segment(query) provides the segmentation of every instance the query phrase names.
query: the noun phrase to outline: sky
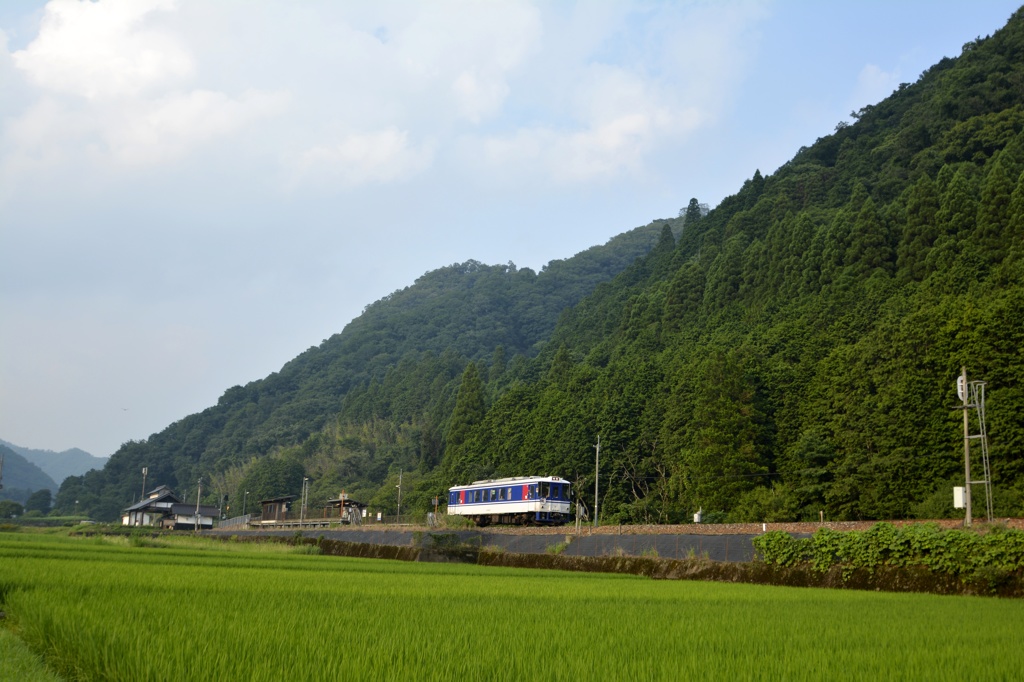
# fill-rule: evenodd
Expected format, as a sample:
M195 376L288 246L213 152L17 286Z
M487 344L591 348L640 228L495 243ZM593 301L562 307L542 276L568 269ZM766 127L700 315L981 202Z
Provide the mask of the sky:
M25 447L56 450L78 447L100 457L214 404L228 387L260 379L343 328L368 305L436 268L471 259L537 269L655 219L676 216L692 196L713 207L759 170L768 174L865 105L876 103L944 56L958 56L964 43L1000 29L1017 5L1000 0L818 2L790 0L639 2L493 0L368 2L247 0L3 0L0 11L0 438Z

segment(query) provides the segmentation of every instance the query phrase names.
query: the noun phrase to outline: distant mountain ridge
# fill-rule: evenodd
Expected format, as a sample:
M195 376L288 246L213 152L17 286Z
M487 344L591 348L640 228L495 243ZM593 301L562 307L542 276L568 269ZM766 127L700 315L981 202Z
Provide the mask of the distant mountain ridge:
M93 469L101 469L106 463L109 457L98 457L78 448L73 448L60 452L22 447L1 439L0 444L13 451L37 467L56 483L51 489L56 491L61 483L69 476L79 476Z
M3 488L0 492L0 499L10 499L23 505L31 493L44 488L56 493L59 487L57 483L39 467L11 448L0 444L0 454L3 458L2 479Z

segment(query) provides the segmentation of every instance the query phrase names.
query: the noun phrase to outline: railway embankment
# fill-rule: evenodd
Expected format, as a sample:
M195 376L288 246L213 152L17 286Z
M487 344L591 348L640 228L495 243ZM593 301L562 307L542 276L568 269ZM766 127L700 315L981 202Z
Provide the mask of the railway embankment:
M420 561L473 563L481 565L643 575L655 579L705 580L787 586L1024 597L1024 563L1017 560L1023 536L1014 522L991 527L992 541L980 547L999 560L990 564L955 555L979 551L968 546L974 533L945 533L960 526L938 523L882 523L855 523L836 528L812 524L776 524L790 527L756 533L740 533L752 524L735 524L723 533L610 532L616 527L593 529L598 532L566 533L566 529L512 529L443 531L381 528L310 531L254 531L218 534L226 539L258 541L270 538L293 544L315 546L317 552L328 555ZM929 535L937 543L934 556L913 557L907 548L897 551L901 530L919 548ZM890 538L884 544L891 549L872 549L882 534ZM881 555L892 551L891 563ZM860 531L839 536L838 531ZM826 530L816 536L807 531ZM946 551L959 542L959 550Z
M373 529L369 530L347 529L343 530L258 530L229 533L240 537L315 538L347 543L399 547L417 547L431 549L435 539L481 550L504 553L530 555L562 554L568 556L594 557L611 556L653 556L671 558L703 558L718 562L741 562L754 560L753 534L724 534L720 535L652 533L645 534L623 533L582 533L577 535L562 529L558 532L528 532L512 533L503 531L451 530ZM525 529L550 531L556 529Z

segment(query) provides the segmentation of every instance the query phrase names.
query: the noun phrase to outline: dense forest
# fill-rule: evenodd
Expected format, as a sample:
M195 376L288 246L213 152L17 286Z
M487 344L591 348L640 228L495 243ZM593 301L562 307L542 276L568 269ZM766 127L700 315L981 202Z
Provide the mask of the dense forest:
M1024 10L998 33L966 44L960 56L943 60L878 104L863 108L769 176L758 173L706 215L695 198L680 215L576 257L539 272L469 263L428 273L414 285L368 307L343 333L304 353L272 377L227 391L218 406L184 419L144 442L126 443L101 471L66 480L57 498L58 509L78 500L97 517L112 518L130 499L143 465L172 487L189 488L200 474L210 482L210 496L296 492L304 475L313 479L313 502L347 491L381 509L394 511L398 472L404 475L403 507L422 509L449 485L492 476L556 473L592 491L595 440L601 436L602 519L623 522L679 522L703 508L707 520L861 519L953 516L951 487L963 484L962 422L953 385L961 367L987 383L987 411L997 515L1024 514L1024 247Z

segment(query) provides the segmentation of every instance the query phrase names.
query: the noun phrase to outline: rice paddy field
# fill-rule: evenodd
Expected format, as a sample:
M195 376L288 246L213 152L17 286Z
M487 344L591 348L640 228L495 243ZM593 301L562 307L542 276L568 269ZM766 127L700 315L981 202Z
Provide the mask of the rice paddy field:
M0 533L0 606L8 615L1 623L64 680L588 680L1019 680L1024 668L1024 601L984 598L821 590L694 582L656 581L640 577L343 558L305 554L284 545L229 544L199 539L134 542L127 538L81 538L23 533Z

